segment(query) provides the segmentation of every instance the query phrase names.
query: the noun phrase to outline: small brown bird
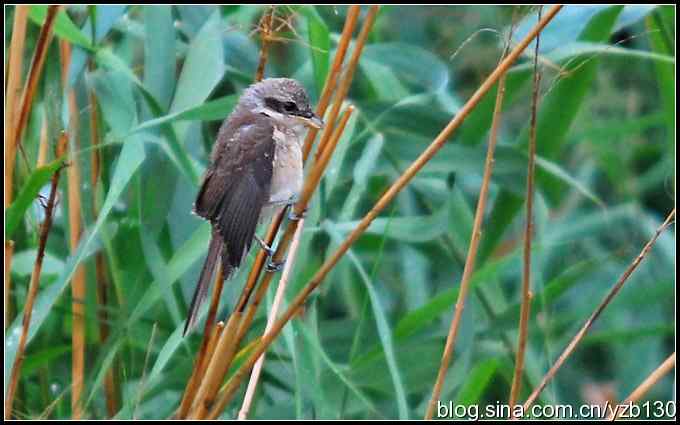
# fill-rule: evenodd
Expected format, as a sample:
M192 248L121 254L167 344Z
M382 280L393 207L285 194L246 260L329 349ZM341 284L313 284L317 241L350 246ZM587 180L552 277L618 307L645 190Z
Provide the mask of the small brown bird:
M228 279L240 265L247 254L255 238L271 257L272 250L255 234L257 224L269 218L277 211L295 202L302 187L303 174L302 143L306 127L322 128L324 122L312 112L308 97L302 85L295 80L286 78L270 78L254 84L245 91L231 115L222 123L211 156L211 162L207 168L194 205L194 212L212 224L212 235L207 255L191 303L184 331L185 336L195 323L198 311L208 292L218 257L222 257L223 279ZM281 266L270 262L267 269L274 270Z

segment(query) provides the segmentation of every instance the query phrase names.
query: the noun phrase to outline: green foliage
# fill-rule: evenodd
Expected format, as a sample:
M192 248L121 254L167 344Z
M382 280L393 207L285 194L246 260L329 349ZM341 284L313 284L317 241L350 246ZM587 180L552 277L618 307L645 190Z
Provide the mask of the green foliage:
M244 88L252 82L259 55L259 36L253 29L267 6L64 6L54 25L55 39L74 45L67 81L78 102L79 117L69 117L56 45L50 51L23 142L29 164L18 155L13 204L5 210L5 237L14 241L11 300L15 311L5 337L5 388L16 350L42 213L37 198L62 160L48 158L49 165L35 170L42 119L47 116L50 129L78 129L70 138L81 170L83 234L76 250L69 250L67 179L62 178L15 408L18 417L70 418L71 279L78 265L85 265L88 284L85 405L88 418L107 417L103 381L109 366L115 367L122 397L117 419L163 419L174 415L201 341L197 335L181 336L188 301L205 255L210 229L190 211L221 120L230 114ZM539 60L542 82L538 109L537 174L531 308L523 400L674 206L675 70L675 9L671 6L566 6L542 34ZM369 227L270 349L250 416L259 419L385 419L422 417L432 390L458 292L481 181L495 96L492 90L414 180ZM386 190L439 133L497 63L513 18L512 9L493 6L383 6L362 56L348 98L356 108L311 205L286 297L289 301ZM511 381L519 313L526 171L534 45L508 72L504 107L480 249L455 352L442 397L464 405L507 403ZM584 386L612 382L621 400L673 351L675 236L667 231L540 398L540 403L594 404ZM317 100L334 56L347 6L278 6L266 75L297 77ZM105 344L99 340L94 253L104 253L109 284L107 312L110 335ZM255 248L222 296L220 318L231 311L255 255ZM24 63L30 63L31 52L46 14L46 6L31 6ZM262 333L277 278L258 312L248 342ZM536 21L536 7L520 14L512 41L521 39ZM87 100L90 90L96 96L100 145L93 146L89 124L93 111ZM651 400L671 400L673 383L666 377L646 396ZM102 155L98 190L90 184L93 151ZM223 416L234 417L240 406L239 394Z

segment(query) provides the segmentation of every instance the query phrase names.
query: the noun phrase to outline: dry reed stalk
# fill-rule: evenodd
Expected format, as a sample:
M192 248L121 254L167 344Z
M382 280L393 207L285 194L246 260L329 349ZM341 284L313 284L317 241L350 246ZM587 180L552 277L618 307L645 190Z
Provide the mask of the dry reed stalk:
M22 324L22 329L11 373L5 400L5 412L4 416L5 420L11 419L12 409L22 363L23 363L28 334L34 303L37 296L47 240L51 228L53 216L53 212L56 201L57 189L60 176L63 165L52 175L50 192L45 209L45 218L41 227L37 255L31 278L24 308ZM62 133L57 146L57 157L63 157L65 153L68 140L66 133Z
M301 219L296 230L288 253L287 258L272 305L264 332L266 334L271 328L275 320L283 300L283 296L291 273L297 252L304 224L304 219ZM256 363L252 371L250 380L248 384L242 405L238 415L238 420L245 420L250 410L264 362L265 354L263 354Z
M93 148L91 152L91 168L90 181L92 189L92 201L93 219L97 219L99 211L97 193L97 188L100 180L101 168L101 153L98 147L100 143L97 100L94 88L90 87L88 91L88 100L90 108L89 123L91 144ZM102 344L106 342L110 333L108 312L109 304L109 282L106 270L106 260L103 252L99 251L95 255L96 296L98 307L99 337ZM118 387L116 379L115 361L106 373L103 384L106 403L107 414L111 419L118 412L120 404ZM94 71L94 62L91 58L88 63L88 68L90 72Z
M36 163L36 168L43 166L47 163L48 141L48 133L47 118L45 117L41 125L38 155Z
M211 338L213 338L217 328L213 326L216 317L222 290L224 285L223 270L220 263L218 268L208 313L204 327L203 335L199 352L194 363L194 368L186 389L177 414L177 419L185 419L193 402L198 384L203 377L206 368L210 357L206 357Z
M353 111L353 107L349 106L343 116L329 144L327 149L306 178L302 192L299 199L294 208L294 213L301 216L305 210L319 182L336 146ZM256 311L267 290L273 276L273 273L267 273L258 287L252 303L248 304L248 309L239 326L235 338L223 332L210 365L209 370L215 364L223 362L225 358L232 359L226 355L223 350L234 350L239 345L253 320ZM204 419L208 413L208 409L212 407L219 384L223 381L229 365L227 365L223 373L216 375L206 374L205 386L211 388L206 393L206 402L195 418ZM300 221L291 221L278 244L272 260L278 262L283 261L293 236ZM231 314L242 317L242 311L237 309ZM232 346L222 343L222 339L229 339Z
M649 252L659 236L674 220L676 212L674 208L644 247L640 253L632 262L595 310L572 339L554 364L542 379L538 386L530 395L523 405L523 410L527 411L545 387L572 353L593 324L604 310L618 293L630 276L636 269Z
M242 380L260 356L276 338L286 324L296 315L298 310L303 306L307 298L323 281L340 259L377 216L425 164L431 159L490 89L510 67L542 28L549 23L561 8L561 5L554 5L546 15L508 55L482 84L452 120L435 139L431 144L391 186L374 206L364 217L357 226L346 238L335 252L323 264L303 289L295 298L287 310L272 327L271 332L264 336L254 348L250 355L229 380L211 411L209 418L215 418L219 415L238 388Z
M27 124L38 83L53 34L52 31L60 5L55 6L48 6L47 15L38 38L28 77L25 84L22 94L20 112L14 128L14 132L8 142L12 145L14 156L18 147L27 162L23 151L22 140L23 131ZM15 161L13 159L10 164L13 166Z
M208 409L212 403L212 394L216 393L229 367L236 351L236 346L233 342L235 334L241 320L241 312L236 312L229 317L225 327L216 343L214 353L220 356L213 355L210 359L205 375L204 379L199 388L188 417L192 419L199 419L204 417ZM213 379L221 376L222 379Z
M358 5L354 5L349 8L345 22L336 51L335 57L318 103L316 112L317 116L323 118L335 89L337 82L351 38L359 16L360 8ZM319 129L313 128L309 130L303 145L303 160L306 160L311 150L314 141Z
M622 413L618 407L622 405L628 405L637 402L666 375L675 367L675 360L676 354L674 351L667 359L644 380L622 403L618 404L613 414L608 417L607 420L616 420Z
M16 157L16 142L15 121L22 81L23 67L23 54L29 6L19 4L15 9L11 40L9 48L9 59L7 69L5 112L5 122L4 133L5 143L4 147L5 163L4 169L5 181L4 185L5 189L4 201L5 209L11 204L13 192L13 180ZM11 254L9 259L11 263Z
M81 216L82 206L80 190L81 182L80 165L74 152L78 150L79 144L79 125L78 108L73 88L68 87L68 71L71 59L71 45L65 41L61 41L60 46L62 73L62 83L67 96L70 127L69 131L72 137L72 142L70 150L71 162L67 171L68 193L69 242L72 253L77 250L82 230ZM85 363L85 309L86 285L84 264L79 264L76 269L71 282L72 302L72 396L71 403L73 419L81 419L83 414L80 402L84 387Z
M482 183L475 213L470 243L462 277L453 320L442 357L441 365L426 414L424 419L430 419L433 414L435 403L432 401L438 399L443 385L445 375L453 353L453 349L462 312L469 287L469 283L474 272L475 263L480 239L489 186L494 164L494 156L500 122L503 100L505 92L505 75L499 80L486 157Z
M268 60L268 55L272 31L272 23L275 10L275 6L271 5L268 12L262 17L259 26L261 33L261 45L260 56L257 69L256 70L255 82L258 82L262 80L264 76L265 67Z
M319 141L315 158L316 161L322 153L331 135L344 100L348 92L364 46L367 40L379 9L379 6L371 6L367 15L356 42L346 70L342 80L340 81L331 110L326 121L326 126Z
M13 184L17 144L16 119L16 112L20 105L19 104L23 70L23 56L29 7L25 5L17 5L15 9L12 33L9 49L9 59L6 70L6 98L5 102L4 151L5 160L4 165L4 205L6 210L12 202L14 185ZM5 241L4 263L5 267L4 299L5 313L5 329L9 324L12 318L11 311L11 272L10 274L14 246L13 241Z
M538 64L540 37L540 32L536 38L534 61L534 73L531 115L526 193L526 214L524 239L523 262L522 297L518 337L518 346L509 402L511 417L513 419L514 407L521 391L522 377L528 334L528 324L532 298L531 287L531 251L533 232L533 209L536 142L537 110L541 75L538 70ZM540 20L542 9L542 5L538 11L538 19Z

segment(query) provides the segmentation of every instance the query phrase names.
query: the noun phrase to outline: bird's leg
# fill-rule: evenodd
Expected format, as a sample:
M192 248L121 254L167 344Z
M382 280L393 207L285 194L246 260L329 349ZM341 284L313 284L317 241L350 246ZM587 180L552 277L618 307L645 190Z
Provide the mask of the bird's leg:
M254 236L260 246L265 252L267 255L267 262L265 266L265 272L276 272L281 271L286 260L279 262L273 260L274 249L270 246L263 240L257 235Z
M289 209L288 218L291 221L298 221L306 217L308 209L309 208L304 209L300 215L296 214L294 210L294 203L289 203L288 206Z

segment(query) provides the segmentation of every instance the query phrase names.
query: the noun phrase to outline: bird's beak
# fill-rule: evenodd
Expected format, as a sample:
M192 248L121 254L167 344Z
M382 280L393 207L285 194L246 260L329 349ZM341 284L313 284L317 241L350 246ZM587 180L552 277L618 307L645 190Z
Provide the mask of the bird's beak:
M323 128L324 124L324 123L319 117L314 114L310 114L310 116L308 117L299 117L303 124L309 127L319 129Z

